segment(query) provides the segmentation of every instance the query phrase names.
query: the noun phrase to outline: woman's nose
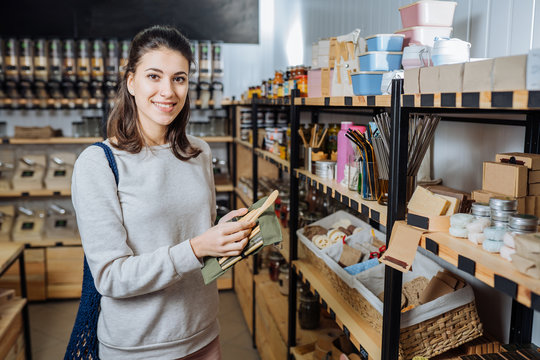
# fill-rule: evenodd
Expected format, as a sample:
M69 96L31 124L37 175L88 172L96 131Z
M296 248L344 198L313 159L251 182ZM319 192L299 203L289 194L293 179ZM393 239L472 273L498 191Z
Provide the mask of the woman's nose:
M168 81L163 81L160 88L160 95L163 97L167 97L165 98L172 96L173 92L171 83Z

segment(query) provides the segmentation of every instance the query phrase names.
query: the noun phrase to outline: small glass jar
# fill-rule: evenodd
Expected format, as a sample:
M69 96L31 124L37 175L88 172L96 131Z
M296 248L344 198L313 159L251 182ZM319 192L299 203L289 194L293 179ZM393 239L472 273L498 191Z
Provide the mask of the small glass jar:
M280 267L284 261L284 259L279 252L271 252L269 256L269 271L270 279L273 281L279 281Z
M319 326L320 316L320 305L316 296L310 292L302 292L300 295L300 303L298 312L299 320L300 325L302 329L314 329Z
M279 219L281 224L284 228L288 228L289 215L290 209L290 200L288 196L285 196L281 198L280 211Z
M280 293L283 295L287 296L289 292L289 266L286 264L282 264L279 268L279 285Z

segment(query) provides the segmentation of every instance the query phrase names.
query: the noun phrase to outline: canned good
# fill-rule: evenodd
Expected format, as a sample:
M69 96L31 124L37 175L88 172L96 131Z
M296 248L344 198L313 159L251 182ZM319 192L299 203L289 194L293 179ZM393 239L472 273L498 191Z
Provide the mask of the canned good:
M472 215L476 218L486 217L490 217L491 213L491 209L488 203L480 203L474 202L476 203L472 203L471 210Z
M509 218L510 216L515 214L517 212L514 210L496 210L492 208L491 211L491 219L495 222L503 222L508 223Z
M500 198L494 197L490 199L489 204L490 208L492 209L504 211L511 211L509 210L517 211L517 200L505 198Z
M538 217L533 215L521 214L513 214L509 216L509 229L514 232L523 233L533 233L537 231L538 223Z

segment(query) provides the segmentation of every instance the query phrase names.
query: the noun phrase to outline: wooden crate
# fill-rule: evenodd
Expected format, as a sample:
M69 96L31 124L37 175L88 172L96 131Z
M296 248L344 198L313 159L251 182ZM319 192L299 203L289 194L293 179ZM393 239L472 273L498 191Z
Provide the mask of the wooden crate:
M253 333L252 321L253 317L253 275L246 261L242 261L235 265L234 274L234 288L248 328L251 334Z
M79 298L81 295L83 272L83 262L84 256L82 247L77 246L71 247L64 246L60 247L52 247L46 249L47 276L47 298Z
M21 358L21 353L24 353L24 338L22 337L23 329L22 310L26 302L26 299L16 299L7 303L0 307L0 359L6 359L13 360Z
M45 249L24 249L25 263L25 267L27 291L27 296L28 300L33 300L38 301L46 299L46 283L45 274L46 270L45 261ZM19 263L17 260L0 279L0 287L14 289L19 297L20 295Z

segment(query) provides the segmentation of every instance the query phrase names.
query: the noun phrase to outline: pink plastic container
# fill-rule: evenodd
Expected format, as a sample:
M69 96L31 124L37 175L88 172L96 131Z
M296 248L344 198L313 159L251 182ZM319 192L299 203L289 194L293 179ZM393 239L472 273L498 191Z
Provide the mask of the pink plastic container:
M315 69L311 70L308 70L308 97L321 97L321 70L319 69Z
M416 26L441 26L448 27L452 26L455 9L457 3L451 1L421 0L414 3L399 8L400 13L403 26L405 28Z
M396 33L402 34L406 35L403 44L404 47L410 44L426 45L432 47L434 46L434 41L435 37L449 38L453 28L451 27L423 26L415 26L406 28L396 31Z

